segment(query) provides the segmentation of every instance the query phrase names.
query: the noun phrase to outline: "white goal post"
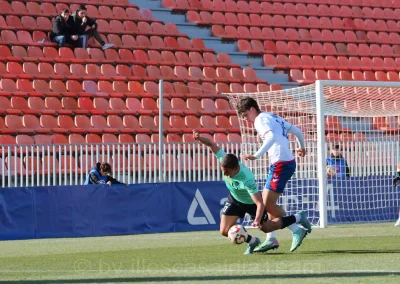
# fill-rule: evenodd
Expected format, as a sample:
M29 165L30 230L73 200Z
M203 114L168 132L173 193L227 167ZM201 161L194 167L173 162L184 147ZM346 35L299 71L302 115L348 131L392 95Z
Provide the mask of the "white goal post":
M280 205L289 213L294 213L299 210L306 210L313 224L325 229L329 223L369 222L378 221L391 221L397 218L400 197L399 192L392 184L397 165L400 161L400 82L332 81L323 80L311 85L284 90L254 93L231 93L225 94L235 109L238 102L242 97L248 96L256 99L262 111L270 111L301 128L305 136L307 155L302 159L295 154L297 165L296 173L288 183L284 193L280 199ZM261 142L251 124L239 117L242 140L241 153L253 153L261 146ZM269 171L269 163L267 155L257 160L244 162L254 172L261 191ZM295 137L288 136L292 150L296 149L297 142ZM250 221L246 219L243 224L248 225Z

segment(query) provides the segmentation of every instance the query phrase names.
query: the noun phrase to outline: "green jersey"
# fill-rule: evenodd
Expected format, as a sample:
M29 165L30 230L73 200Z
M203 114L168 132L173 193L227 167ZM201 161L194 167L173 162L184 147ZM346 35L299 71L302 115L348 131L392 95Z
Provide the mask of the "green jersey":
M223 177L226 185L230 192L233 197L238 201L245 204L254 204L253 199L252 201L251 195L255 194L259 192L257 187L253 173L245 166L239 162L240 170L234 177L229 177L225 176ZM219 162L220 162L226 154L222 149L215 154Z

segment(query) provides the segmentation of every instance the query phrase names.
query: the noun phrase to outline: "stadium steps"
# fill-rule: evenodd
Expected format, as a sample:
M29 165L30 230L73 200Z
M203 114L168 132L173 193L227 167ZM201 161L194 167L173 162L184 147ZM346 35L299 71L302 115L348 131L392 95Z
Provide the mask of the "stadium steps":
M186 22L186 15L181 12L174 11L171 9L163 8L160 0L151 0L147 1L135 0L131 0L130 2L137 5L141 8L147 8L151 10L155 18L160 19L165 23L170 22L175 23L180 32L186 34L191 38L201 38L208 49L211 48L218 52L225 52L229 54L233 63L240 64L242 68L249 67L253 68L256 71L258 78L265 80L270 84L280 84L285 89L299 86L298 82L289 82L289 78L287 74L278 71L274 68L264 66L262 55L252 55L246 52L238 52L237 41L235 40L227 40L211 36L211 28L208 26L202 26L195 24Z

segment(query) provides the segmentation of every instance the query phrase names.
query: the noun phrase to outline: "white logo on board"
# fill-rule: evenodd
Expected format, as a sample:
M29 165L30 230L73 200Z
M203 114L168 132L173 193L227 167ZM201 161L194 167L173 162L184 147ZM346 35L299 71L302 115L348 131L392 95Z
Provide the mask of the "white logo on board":
M216 224L216 222L209 209L199 189L197 189L194 197L190 207L188 211L187 218L189 224L194 225L201 225ZM196 210L199 205L204 214L204 217L195 217L194 215Z

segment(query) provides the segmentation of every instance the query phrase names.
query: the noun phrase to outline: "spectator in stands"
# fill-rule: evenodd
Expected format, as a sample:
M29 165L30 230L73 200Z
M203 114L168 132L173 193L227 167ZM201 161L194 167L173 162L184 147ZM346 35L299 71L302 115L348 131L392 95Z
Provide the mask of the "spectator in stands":
M80 36L84 36L81 42L80 47L85 48L87 47L87 42L89 38L94 37L101 45L103 51L114 46L114 44L105 43L100 35L97 30L98 24L97 26L96 20L87 16L87 11L85 5L80 5L76 11L72 14L73 21L72 28L72 32L77 34ZM86 28L89 27L89 29Z
M54 20L52 32L50 34L50 40L53 42L58 43L59 47L63 47L68 43L72 43L72 44L78 40L78 35L71 35L71 29L73 22L73 20L68 9L63 9L60 15L56 16Z
M84 185L95 184L105 184L109 185L116 184L125 184L124 183L118 181L112 177L110 176L111 172L111 168L110 164L106 162L101 162L103 163L97 163L93 166L86 179ZM126 184L125 183L127 188L130 185Z
M397 166L397 169L396 176L393 181L393 186L395 186L395 187L400 184L400 162ZM399 210L399 216L395 224L395 226L400 226L400 208Z
M336 170L336 176L339 177L349 177L350 175L350 168L349 168L346 160L345 159L342 155L340 145L334 145L334 146L331 151L331 155L327 160L327 166L331 166L335 168Z

